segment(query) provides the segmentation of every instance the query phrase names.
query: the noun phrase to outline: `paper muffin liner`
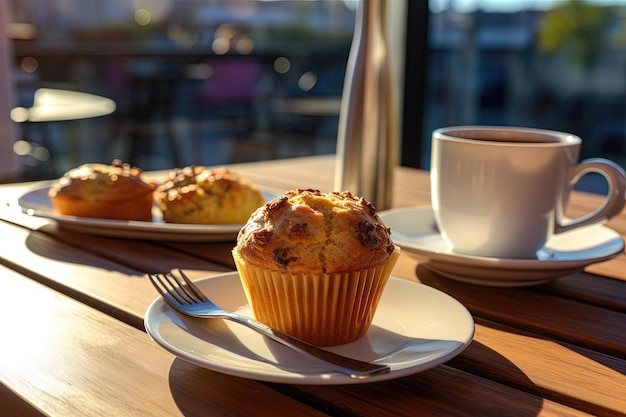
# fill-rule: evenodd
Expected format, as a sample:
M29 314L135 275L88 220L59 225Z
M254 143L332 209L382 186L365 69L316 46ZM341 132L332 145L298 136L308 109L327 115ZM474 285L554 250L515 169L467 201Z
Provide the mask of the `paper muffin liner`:
M257 320L273 328L319 346L339 345L353 341L365 335L370 326L383 291L399 256L399 247L392 253L387 260L375 267L351 272L331 274L289 274L258 267L249 264L239 256L237 248L233 248L233 256L247 298Z

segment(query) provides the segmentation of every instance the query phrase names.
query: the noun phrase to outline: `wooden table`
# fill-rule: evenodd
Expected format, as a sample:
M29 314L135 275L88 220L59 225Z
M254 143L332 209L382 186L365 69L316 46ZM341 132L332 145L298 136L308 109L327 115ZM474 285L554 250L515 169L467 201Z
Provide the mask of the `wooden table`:
M404 254L393 272L395 276L424 283L451 295L468 307L476 322L475 338L466 350L445 364L408 377L360 385L325 386L266 383L225 375L183 362L154 343L142 328L145 310L157 296L143 272L157 269L184 268L194 279L233 270L230 252L233 243L166 243L98 237L65 231L50 221L17 213L15 199L36 184L1 185L2 207L0 265L2 300L0 304L0 414L15 416L201 416L218 415L241 416L413 416L417 415L498 416L626 415L626 259L625 254L541 286L526 288L492 288L459 283L432 274ZM332 183L334 158L326 156L231 166L261 186L280 192L300 186L328 190ZM394 189L395 207L429 205L428 174L415 169L397 168ZM572 197L572 213L581 213L599 202L598 196L578 193ZM626 211L607 225L626 236Z

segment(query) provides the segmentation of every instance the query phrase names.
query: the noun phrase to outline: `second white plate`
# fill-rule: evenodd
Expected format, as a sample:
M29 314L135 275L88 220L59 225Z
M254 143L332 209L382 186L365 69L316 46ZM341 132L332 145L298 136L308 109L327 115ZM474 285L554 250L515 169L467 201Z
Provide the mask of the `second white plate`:
M472 316L463 305L443 292L421 284L391 277L381 299L371 327L365 336L351 343L326 348L336 353L366 361L375 361L389 365L392 372L362 380L358 380L326 368L294 351L267 339L242 325L215 319L199 319L181 315L175 312L158 297L149 307L145 315L145 326L148 333L158 344L180 358L205 368L231 375L265 381L299 384L352 384L379 381L409 375L429 369L448 360L462 352L472 340L474 333L474 322ZM199 286L215 303L228 310L235 311L252 317L237 273L229 273L196 281Z

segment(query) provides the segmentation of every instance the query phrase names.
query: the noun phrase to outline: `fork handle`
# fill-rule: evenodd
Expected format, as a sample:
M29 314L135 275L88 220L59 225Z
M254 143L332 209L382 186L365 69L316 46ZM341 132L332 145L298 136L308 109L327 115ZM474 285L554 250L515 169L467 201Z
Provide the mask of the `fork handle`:
M337 371L348 375L352 378L361 380L369 378L371 376L388 373L391 369L386 365L374 364L342 356L308 343L300 339L291 336L269 327L255 320L236 314L229 314L225 317L230 320L246 326L271 339L277 342L287 346Z

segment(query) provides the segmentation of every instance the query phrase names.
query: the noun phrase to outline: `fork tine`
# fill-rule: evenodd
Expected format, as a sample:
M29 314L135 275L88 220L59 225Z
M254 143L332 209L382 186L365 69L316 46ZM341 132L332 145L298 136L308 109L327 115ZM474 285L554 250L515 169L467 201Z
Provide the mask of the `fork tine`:
M189 291L186 286L184 282L171 273L163 274L164 279L167 283L170 295L174 295L175 293L177 299L179 299L181 304L194 304L198 302L195 298L193 292Z
M201 301L198 302L208 301L208 299L205 294L201 292L198 288L186 275L180 268L178 271L181 276L184 280L187 285L187 288L193 292L196 297Z
M154 275L158 281L162 290L161 293L165 292L171 299L173 301L179 304L184 305L193 304L196 302L181 285L179 281L175 276L170 273L164 274L156 274Z
M151 282L154 287L165 300L170 304L175 306L183 303L178 297L175 293L170 293L169 286L164 283L162 278L160 274L148 274L149 278Z

